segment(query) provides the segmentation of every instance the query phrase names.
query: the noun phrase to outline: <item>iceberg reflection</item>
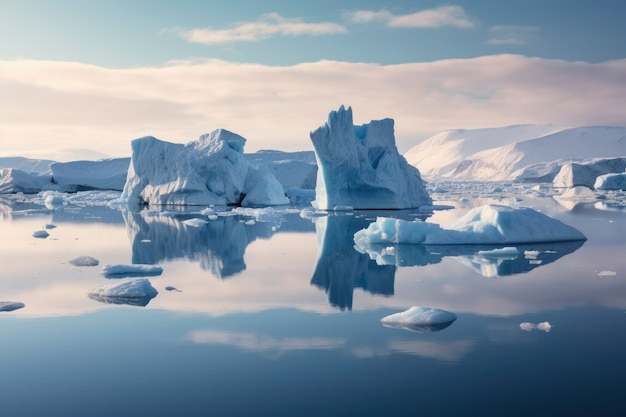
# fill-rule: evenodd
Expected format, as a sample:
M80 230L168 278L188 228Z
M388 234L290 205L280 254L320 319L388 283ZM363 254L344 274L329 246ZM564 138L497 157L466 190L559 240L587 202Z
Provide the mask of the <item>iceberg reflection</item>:
M183 258L200 264L201 268L210 272L218 278L229 278L245 270L244 254L248 245L258 239L268 239L279 230L301 230L303 225L311 229L310 224L302 219L298 221L288 220L285 212L270 219L265 218L261 221L251 221L247 215L224 213L202 224L190 223L191 219L200 218L198 213L161 214L143 211L138 213L130 212L124 213L128 233L132 248L132 264L155 264L165 261Z
M568 254L575 252L586 242L583 241L529 244L508 246L517 249L518 254L506 256L489 256L489 252L502 249L503 245L388 245L378 244L368 246L365 252L371 260L375 261L377 265L414 266L422 266L441 262L444 257L452 257L459 262L485 277L496 277L527 273L540 266L549 264Z

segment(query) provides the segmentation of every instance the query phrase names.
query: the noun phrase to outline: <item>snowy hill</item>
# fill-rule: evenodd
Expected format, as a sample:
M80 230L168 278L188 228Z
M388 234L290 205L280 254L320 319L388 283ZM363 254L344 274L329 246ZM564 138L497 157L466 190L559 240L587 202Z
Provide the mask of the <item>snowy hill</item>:
M550 126L519 125L501 128L451 131L438 134L410 149L405 155L408 162L417 167L426 179L452 179L494 181L498 180L537 179L551 181L562 165L569 162L593 158L612 158L626 155L626 127L582 127L567 129L561 129Z

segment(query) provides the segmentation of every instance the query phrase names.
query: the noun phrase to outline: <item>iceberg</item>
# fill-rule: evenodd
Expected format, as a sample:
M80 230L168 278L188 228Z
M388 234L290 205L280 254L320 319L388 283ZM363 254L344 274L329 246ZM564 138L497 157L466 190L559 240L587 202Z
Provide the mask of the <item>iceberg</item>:
M442 330L451 325L457 318L455 314L445 310L435 308L414 306L403 312L396 313L385 317L381 319L381 323L386 327L399 328L416 332L425 333Z
M135 279L113 284L108 284L99 286L89 291L88 297L100 302L114 304L125 304L141 306L147 305L150 300L156 296L158 292L151 284L149 280L145 279Z
M594 184L594 188L598 190L626 190L626 172L622 173L608 174L598 176Z
M118 264L107 264L103 266L103 275L107 278L137 277L140 276L152 276L161 275L163 271L162 267L156 265L134 264L130 265Z
M485 205L471 210L464 216L444 228L438 224L419 221L409 221L385 217L379 217L365 229L360 230L353 235L357 251L364 252L372 245L387 244L414 244L437 245L466 244L514 244L586 240L585 236L576 229L530 208L521 207L517 208L499 205Z
M626 168L626 158L595 158L597 159L583 160L572 162L568 162L561 166L560 170L553 180L554 187L568 187L585 186L590 188L594 187L595 182L597 177L601 175L613 173L622 173Z
M265 164L253 165L243 156L243 149L246 141L243 137L223 129L218 129L184 145L165 142L150 136L132 140L132 153L128 176L121 197L122 201L144 205L209 205L213 204L224 205L263 206L289 204L289 200L285 195L283 187Z
M309 134L314 146L318 169L316 187L316 197L312 204L318 210L333 210L337 207L351 207L355 209L407 209L433 204L425 188L418 169L408 164L404 158L399 154L395 143L393 119L378 120L359 126L353 126L352 108L341 106L338 111L331 111L325 124Z
M59 188L52 182L52 176L48 173L40 173L13 168L0 168L0 194L20 193L31 194L37 193L44 190L51 190Z
M50 165L53 181L60 186L63 191L68 192L73 192L91 190L111 190L122 191L126 181L129 166L130 162L130 158L112 158L92 161L55 162Z

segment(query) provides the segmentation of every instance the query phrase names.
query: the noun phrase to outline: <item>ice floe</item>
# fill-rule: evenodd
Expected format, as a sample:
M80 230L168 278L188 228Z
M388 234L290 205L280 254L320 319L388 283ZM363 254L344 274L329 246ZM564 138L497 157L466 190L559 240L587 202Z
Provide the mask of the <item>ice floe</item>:
M451 325L457 318L455 314L445 310L435 308L427 307L414 306L405 311L393 314L385 317L380 320L385 327L400 328L416 332L425 333L441 330Z

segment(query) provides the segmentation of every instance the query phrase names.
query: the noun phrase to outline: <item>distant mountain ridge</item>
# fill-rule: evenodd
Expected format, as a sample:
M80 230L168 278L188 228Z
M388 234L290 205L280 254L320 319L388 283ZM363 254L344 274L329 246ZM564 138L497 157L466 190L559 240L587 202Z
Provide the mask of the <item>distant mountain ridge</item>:
M438 134L413 147L404 155L408 162L418 168L426 180L438 180L447 179L489 181L512 180L538 180L551 181L562 165L568 162L602 158L626 157L626 127L588 126L572 128L563 128L547 125L517 125L499 128L446 131ZM533 178L534 173L540 176Z

